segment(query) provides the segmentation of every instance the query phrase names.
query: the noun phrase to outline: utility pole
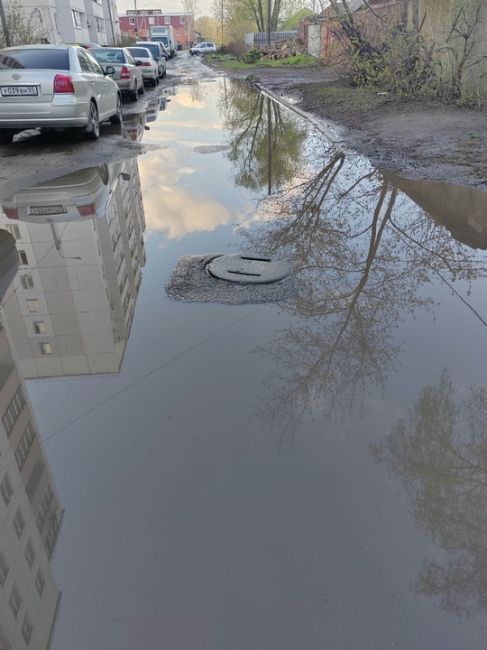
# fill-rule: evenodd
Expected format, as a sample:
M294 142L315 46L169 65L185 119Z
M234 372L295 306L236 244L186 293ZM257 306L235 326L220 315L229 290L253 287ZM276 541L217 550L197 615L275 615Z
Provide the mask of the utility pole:
M137 4L137 0L134 0L135 16L135 35L137 40L138 38L138 33L139 35L138 28L138 19Z
M2 29L4 34L5 46L10 48L11 44L10 34L4 9L3 0L0 0L0 20L2 25Z
M268 12L267 19L267 44L270 45L271 41L271 18L272 4L272 0L268 0L267 5L267 14Z
M272 156L273 152L272 141L272 120L271 99L267 97L267 118L268 140L268 195L271 196L272 192Z

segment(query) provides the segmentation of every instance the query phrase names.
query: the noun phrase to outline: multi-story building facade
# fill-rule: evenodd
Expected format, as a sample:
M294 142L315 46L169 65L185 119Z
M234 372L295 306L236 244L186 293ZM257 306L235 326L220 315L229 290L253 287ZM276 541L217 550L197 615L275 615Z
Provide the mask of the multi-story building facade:
M145 224L138 169L136 159L127 162L110 165L103 172L110 191L102 192L99 178L92 204L103 213L99 216L50 224L0 218L0 227L8 230L16 239L20 267L14 282L14 293L3 305L0 315L22 375L25 379L119 373L131 326L145 259L143 236ZM80 171L63 181L63 192L78 191L81 183L94 183L89 174L101 173L99 168ZM95 202L108 201L100 207Z
M139 10L128 10L125 16L120 16L120 28L122 37L146 39L150 37L150 28L156 26L173 26L174 34L177 43L186 47L192 45L195 39L194 24L194 15L182 12L178 13L172 13L164 12L159 9L141 9Z
M0 328L0 572L0 647L9 650L20 648L48 649L57 616L61 594L52 575L51 563L62 521L63 513L48 463L39 440L35 418L26 390L13 358L5 329Z
M20 6L31 23L35 33L41 41L49 43L98 43L102 45L113 45L120 41L120 24L115 0L20 0Z

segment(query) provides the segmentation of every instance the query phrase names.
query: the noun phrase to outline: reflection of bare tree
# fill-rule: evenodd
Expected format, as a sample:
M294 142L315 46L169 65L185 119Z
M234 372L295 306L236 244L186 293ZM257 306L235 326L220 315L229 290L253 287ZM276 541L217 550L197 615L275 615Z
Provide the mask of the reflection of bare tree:
M282 110L281 106L275 102L241 84L234 83L229 86L225 85L220 98L220 106L224 122L225 129L229 132L230 144L228 155L236 170L236 184L254 190L267 187L269 195L273 189L294 178L299 169L302 156L302 145L306 135L306 130L295 118L292 114Z
M259 253L290 259L295 265L298 288L296 297L282 307L293 315L293 324L278 333L269 347L262 351L273 360L274 373L268 378L270 394L262 409L268 423L280 423L291 436L304 413L319 403L328 414L347 412L370 385L381 385L394 365L398 350L393 338L394 331L404 312L429 307L433 301L418 291L419 287L438 277L450 282L459 279L470 281L487 270L472 252L451 239L449 233L430 219L395 188L387 178L369 168L360 169L347 162L342 154L330 150L320 171L298 186L287 188L267 202L267 219L248 235L250 249Z
M418 592L435 598L441 606L462 616L471 614L475 609L487 609L487 387L472 388L467 399L458 400L454 386L448 374L444 371L437 386L429 386L423 389L407 420L401 420L381 444L373 447L374 456L387 466L394 475L400 478L416 523L448 554L446 562L430 561L425 564L415 585Z

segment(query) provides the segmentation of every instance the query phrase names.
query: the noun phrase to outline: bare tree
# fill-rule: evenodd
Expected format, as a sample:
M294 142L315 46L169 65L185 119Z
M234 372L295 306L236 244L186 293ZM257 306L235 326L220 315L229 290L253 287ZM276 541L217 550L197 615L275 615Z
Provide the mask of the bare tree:
M192 41L192 35L194 35L195 20L195 16L197 12L198 8L198 0L183 0L183 8L185 13L187 14L185 18L185 29L186 45L189 46L193 43L189 42Z
M40 10L36 9L28 18L19 2L12 2L8 5L4 6L2 1L2 7L4 11L4 16L2 20L3 28L0 33L0 47L5 47L10 45L29 44L47 41L48 32L35 17Z

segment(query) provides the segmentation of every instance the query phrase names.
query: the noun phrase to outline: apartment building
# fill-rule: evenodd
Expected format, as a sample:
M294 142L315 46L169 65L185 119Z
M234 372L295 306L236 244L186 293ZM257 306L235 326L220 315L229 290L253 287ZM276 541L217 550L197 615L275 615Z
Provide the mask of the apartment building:
M49 43L86 43L91 42L103 45L112 45L118 43L121 35L116 0L20 0L20 6L31 23L35 32L42 41Z
M30 648L37 650L48 650L58 611L61 594L54 579L51 568L51 561L56 545L62 521L63 512L48 463L38 438L37 427L32 408L12 354L5 329L1 328L0 333L0 621L0 647L5 649Z
M145 262L143 235L145 224L138 168L136 159L81 171L50 183L43 187L44 199L50 186L62 186L64 193L85 191L90 186L93 193L93 202L89 208L99 216L49 223L37 223L0 217L0 228L6 229L15 237L20 267L14 282L14 294L5 302L0 314L21 374L25 379L119 373L129 335ZM32 205L36 200L34 187L17 196L18 201L27 200Z

